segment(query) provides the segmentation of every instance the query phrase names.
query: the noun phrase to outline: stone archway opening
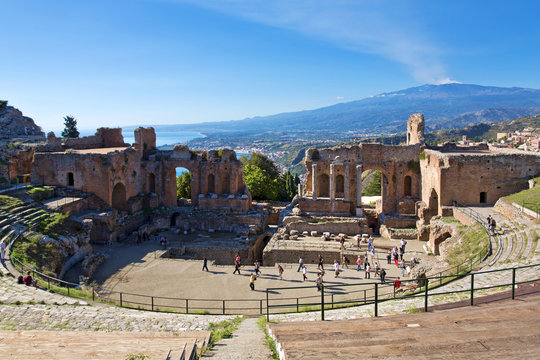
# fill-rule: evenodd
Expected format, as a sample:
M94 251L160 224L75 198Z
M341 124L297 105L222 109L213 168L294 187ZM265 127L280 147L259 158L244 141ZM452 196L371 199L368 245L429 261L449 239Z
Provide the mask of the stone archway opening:
M114 187L112 193L112 207L118 210L123 211L127 211L126 190L126 189L123 183L117 183Z
M67 175L67 185L70 186L74 186L74 174L72 172L68 172Z
M175 168L176 176L176 193L179 205L191 202L191 190L192 176L191 172L187 169L182 167Z
M405 176L404 181L404 196L411 196L412 194L412 180L411 176Z
M329 197L330 195L330 186L329 175L327 174L322 174L318 176L317 181L317 188L318 192L317 197Z
M147 178L147 192L150 193L155 193L156 191L155 175L152 173L148 173Z
M336 198L344 198L345 196L345 185L344 176L340 174L336 176Z
M207 189L206 193L216 193L215 188L215 175L213 174L208 174L207 179Z
M435 189L432 189L429 200L429 205L430 213L434 215L433 216L438 214L438 206L439 202L438 195Z

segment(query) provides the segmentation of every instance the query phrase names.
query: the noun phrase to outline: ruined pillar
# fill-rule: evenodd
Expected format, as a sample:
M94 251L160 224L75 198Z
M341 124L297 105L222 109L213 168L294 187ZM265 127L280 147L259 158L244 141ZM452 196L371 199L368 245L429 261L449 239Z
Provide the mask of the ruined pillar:
M299 182L298 187L298 199L301 199L302 197L302 186Z
M316 200L317 198L317 192L316 194L317 189L316 185L317 181L317 164L313 163L315 164L312 164L312 196L313 200Z
M361 177L362 177L363 168L362 164L358 164L360 165L356 165L356 174L357 186L356 207L356 214L357 216L361 216L363 215L362 206L362 181Z
M345 176L344 193L344 199L345 201L349 201L349 164L345 165Z
M215 171L214 186L214 190L215 194L219 194L221 193L219 183L219 162L216 162L215 165Z
M330 199L332 202L335 198L335 191L334 174L334 163L330 164Z

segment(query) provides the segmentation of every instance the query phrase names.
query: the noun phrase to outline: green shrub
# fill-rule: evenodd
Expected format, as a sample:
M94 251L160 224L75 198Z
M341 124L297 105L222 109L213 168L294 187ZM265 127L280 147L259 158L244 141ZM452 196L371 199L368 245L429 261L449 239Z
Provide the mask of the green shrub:
M0 100L0 109L1 109L7 106L8 102L9 101L4 100Z

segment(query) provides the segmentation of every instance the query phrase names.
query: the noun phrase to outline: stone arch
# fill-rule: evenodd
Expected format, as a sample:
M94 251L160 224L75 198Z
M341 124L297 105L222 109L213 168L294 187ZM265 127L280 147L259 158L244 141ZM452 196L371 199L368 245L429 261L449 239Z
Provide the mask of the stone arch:
M320 154L318 150L316 149L314 149L311 155L311 160L316 161L320 159Z
M155 193L156 192L155 185L155 175L152 173L148 173L147 180L147 192L151 193Z
M438 206L439 200L438 195L435 189L432 189L429 200L429 206L430 212L432 212L434 214L438 214Z
M345 188L344 176L340 174L336 176L336 185L335 190L336 188L336 193L343 194L344 194Z
M322 174L318 176L317 181L317 186L318 192L317 196L320 197L329 197L330 193L330 186L329 175L327 174Z
M404 196L411 196L412 194L412 180L411 176L405 176L404 179Z
M207 193L215 193L215 178L214 174L208 174L207 179Z
M112 207L122 211L126 211L127 209L126 193L126 189L123 183L119 182L114 187L112 193Z

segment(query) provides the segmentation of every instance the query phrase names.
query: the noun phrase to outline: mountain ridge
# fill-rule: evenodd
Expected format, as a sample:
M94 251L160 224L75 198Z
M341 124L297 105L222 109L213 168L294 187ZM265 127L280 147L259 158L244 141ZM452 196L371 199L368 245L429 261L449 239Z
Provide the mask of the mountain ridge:
M281 113L265 116L258 116L237 120L191 124L167 125L154 126L163 130L168 129L198 131L207 135L218 134L251 134L271 131L302 132L308 131L313 132L321 131L334 137L338 134L351 133L356 136L373 134L386 135L406 131L406 121L411 113L423 113L426 119L426 130L432 130L461 127L478 123L509 120L515 118L534 115L540 111L540 90L528 88L514 87L509 88L471 84L452 83L439 85L422 85L406 89L383 93L354 101L340 103L316 109Z

